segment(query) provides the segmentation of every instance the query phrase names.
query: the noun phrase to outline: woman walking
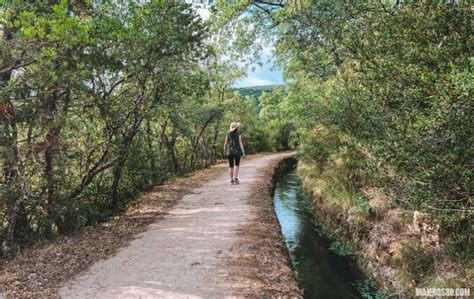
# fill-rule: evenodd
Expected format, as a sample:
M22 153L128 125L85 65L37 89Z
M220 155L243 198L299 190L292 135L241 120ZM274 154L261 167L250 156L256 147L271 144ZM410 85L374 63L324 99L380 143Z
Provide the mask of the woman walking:
M240 123L232 122L230 125L229 133L227 134L224 145L224 152L228 159L229 163L229 172L231 180L231 184L239 184L238 176L239 172L240 158L245 155L245 151L243 145L241 135L239 129Z

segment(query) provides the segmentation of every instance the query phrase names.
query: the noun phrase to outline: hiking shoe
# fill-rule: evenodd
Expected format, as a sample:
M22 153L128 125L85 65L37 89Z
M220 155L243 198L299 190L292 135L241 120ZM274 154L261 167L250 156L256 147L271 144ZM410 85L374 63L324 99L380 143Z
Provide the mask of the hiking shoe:
M236 178L235 177L234 182L235 184L239 184L239 180Z
M232 180L229 182L233 185L235 182L236 181Z

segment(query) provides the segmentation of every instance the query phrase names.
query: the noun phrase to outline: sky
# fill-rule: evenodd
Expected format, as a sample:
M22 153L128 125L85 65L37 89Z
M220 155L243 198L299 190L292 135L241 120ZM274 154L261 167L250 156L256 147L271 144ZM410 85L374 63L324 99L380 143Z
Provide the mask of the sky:
M274 67L271 63L267 62L268 58L264 56L262 60L264 64L260 67L256 66L254 71L250 70L250 69L246 71L247 76L237 81L234 85L237 87L245 87L263 85L269 85L282 84L284 83L282 75L282 70Z
M245 77L235 82L234 85L236 87L245 87L266 85L284 84L282 70L277 68L269 61L272 56L272 52L270 47L263 48L261 60L263 64L261 66L257 65L244 69L246 73ZM196 10L199 15L205 20L210 17L210 11L205 8L198 7Z

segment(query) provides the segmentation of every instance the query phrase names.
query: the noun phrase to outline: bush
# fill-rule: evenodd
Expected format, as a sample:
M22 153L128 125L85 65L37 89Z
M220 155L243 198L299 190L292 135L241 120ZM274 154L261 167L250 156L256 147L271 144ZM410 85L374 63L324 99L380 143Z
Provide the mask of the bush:
M414 245L405 243L401 245L400 252L400 256L395 260L398 265L404 272L409 280L414 282L418 285L427 276L433 271L434 265L434 260L433 256L425 251L418 245Z

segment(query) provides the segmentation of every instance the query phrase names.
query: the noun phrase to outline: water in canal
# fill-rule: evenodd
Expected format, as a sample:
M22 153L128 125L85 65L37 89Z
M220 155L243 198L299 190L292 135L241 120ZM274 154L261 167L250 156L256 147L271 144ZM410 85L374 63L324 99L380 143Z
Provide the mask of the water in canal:
M304 298L361 298L356 286L357 282L362 282L364 278L360 270L349 258L340 256L329 249L332 241L320 233L315 228L313 216L304 208L308 201L303 192L301 182L293 169L277 182L274 198L275 207L285 241L298 282L304 293Z

